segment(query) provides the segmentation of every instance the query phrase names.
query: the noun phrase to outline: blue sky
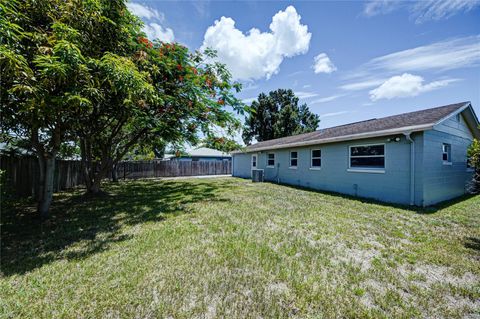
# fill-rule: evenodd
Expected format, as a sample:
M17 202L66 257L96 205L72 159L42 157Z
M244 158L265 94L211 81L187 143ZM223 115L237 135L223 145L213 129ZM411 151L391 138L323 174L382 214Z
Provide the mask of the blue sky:
M193 50L208 46L218 50L220 61L225 62L237 79L245 85L239 97L249 102L260 93L281 88L291 88L312 111L321 116L321 128L469 100L480 117L480 1L476 0L417 1L310 1L294 2L272 1L134 1L129 4L130 9L144 20L148 37L180 42Z

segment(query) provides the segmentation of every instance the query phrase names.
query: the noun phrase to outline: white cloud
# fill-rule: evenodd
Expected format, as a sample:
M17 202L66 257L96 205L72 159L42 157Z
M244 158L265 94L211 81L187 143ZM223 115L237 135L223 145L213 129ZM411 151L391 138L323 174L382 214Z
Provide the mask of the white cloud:
M127 5L128 9L135 15L143 19L149 21L147 22L144 21L144 25L142 29L150 40L154 40L157 39L164 42L173 42L175 37L172 29L161 25L158 23L164 23L165 19L164 14L153 8L138 3L128 2Z
M296 71L291 73L286 76L290 77L294 77L301 74L305 74L307 72L304 70L299 70L301 71Z
M330 59L327 55L326 53L319 53L314 59L314 63L313 67L314 71L315 74L322 73L326 73L328 74L333 72L337 70L337 69Z
M320 115L320 118L324 118L337 116L349 113L349 111L339 111L337 112L327 113Z
M253 84L253 82L246 82L242 87L242 91L254 90L259 88L259 85L257 84Z
M128 2L126 5L129 10L130 11L135 15L141 18L150 19L157 19L161 21L161 22L164 21L164 15L157 10L150 7L145 6L141 4L132 2Z
M382 69L392 71L415 71L436 69L439 70L446 70L477 65L480 61L480 36L469 36L471 37L458 38L431 44L393 53L373 59L364 66L368 69Z
M318 96L318 94L313 92L309 92L297 91L299 92L295 92L295 96L299 98L300 99L306 99Z
M425 1L420 1L415 4L412 9L412 14L416 19L416 23L421 23L430 20L436 20L447 19L454 15L458 13L467 12L471 10L480 5L480 0L444 0L440 1L436 0L423 0Z
M310 105L315 104L325 103L330 102L346 95L347 94L337 94L339 95L334 95L314 100L309 103Z
M368 16L369 17L382 14L387 14L391 12L396 9L399 5L401 3L389 0L375 0L373 1L368 1L364 6L364 12L363 10L364 15Z
M308 26L300 24L300 17L293 6L289 6L284 11L280 11L273 16L269 32L259 32L261 31L253 27L246 35L235 27L235 22L232 18L222 17L207 29L201 49L209 47L217 51L218 59L222 62L226 64L235 79L242 79L246 80L250 79L269 78L274 74L279 73L279 68L284 58L306 53L308 51L311 35L308 31Z
M410 1L373 0L365 3L363 13L366 16L370 17L389 13L400 8L407 8L410 12L411 18L415 19L415 23L421 23L426 21L447 19L456 14L469 11L480 5L480 0L432 0Z
M381 99L388 99L417 96L422 93L430 91L444 87L453 82L458 81L458 79L448 79L431 82L427 84L424 84L424 79L420 76L405 73L399 76L393 76L378 87L370 91L370 100L375 101Z
M442 72L454 69L473 67L480 65L480 35L451 39L393 53L375 58L364 64L346 76L345 78L355 82L345 84L339 87L345 90L361 90L371 88L381 84L389 77L396 74L425 71L431 71Z
M251 103L257 99L257 97L249 97L251 98L246 98L241 101L246 104L250 104Z
M366 80L351 83L340 86L341 89L351 91L361 90L373 87L381 84L386 80L378 79L364 79Z
M163 42L173 42L174 40L174 33L172 29L163 27L160 25L156 23L150 23L144 25L143 30L144 31L148 38L152 40L157 39Z

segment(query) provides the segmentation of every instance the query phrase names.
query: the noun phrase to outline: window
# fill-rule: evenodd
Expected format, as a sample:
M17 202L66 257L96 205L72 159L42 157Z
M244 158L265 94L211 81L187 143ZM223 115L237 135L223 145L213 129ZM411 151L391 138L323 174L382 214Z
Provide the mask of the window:
M274 167L275 165L275 154L273 153L268 153L267 156L267 167Z
M313 149L315 150L311 150L311 168L314 169L319 169L321 166L321 150L319 149Z
M298 153L297 151L293 151L291 152L290 153L290 168L296 168L298 163Z
M257 155L252 155L252 168L256 168L257 166Z
M350 146L350 168L371 169L385 169L385 144L379 144L376 145Z
M443 143L442 148L442 159L444 164L450 164L451 162L451 145L449 144Z

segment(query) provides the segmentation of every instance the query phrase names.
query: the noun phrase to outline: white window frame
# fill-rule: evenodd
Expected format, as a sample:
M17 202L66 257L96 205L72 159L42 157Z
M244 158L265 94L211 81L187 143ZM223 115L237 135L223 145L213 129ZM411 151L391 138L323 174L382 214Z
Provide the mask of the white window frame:
M349 172L370 173L378 173L382 174L385 173L387 164L386 161L387 155L386 148L386 144L384 143L373 143L369 144L349 145L348 150L348 167L347 171ZM354 158L357 157L383 157L384 159L384 167L382 168L375 168L351 167L351 148L356 147L357 147L380 146L381 144L384 148L384 155L370 155L354 156Z
M297 169L298 165L298 151L289 151L290 154L289 159L289 169ZM297 161L297 165L292 165L292 159L295 159ZM292 157L292 153L296 153L296 157L294 158Z
M452 165L452 148L451 144L447 143L442 143L442 161L443 165ZM447 154L447 161L443 160L443 155L446 154ZM445 151L444 147L447 146L449 147L449 151L445 152Z
M270 152L266 154L266 167L269 168L274 168L276 163L276 158L275 153L271 152ZM273 165L269 165L269 155L272 154L273 156Z
M251 155L251 169L257 169L258 167L258 155L259 154L255 153ZM254 161L254 157L255 159L255 166L253 165Z
M320 170L322 166L322 162L320 165L321 166L314 166L312 165L313 161L313 159L320 159L321 162L322 160L322 150L320 148L310 149L310 170ZM320 151L320 157L313 157L313 152L316 151Z

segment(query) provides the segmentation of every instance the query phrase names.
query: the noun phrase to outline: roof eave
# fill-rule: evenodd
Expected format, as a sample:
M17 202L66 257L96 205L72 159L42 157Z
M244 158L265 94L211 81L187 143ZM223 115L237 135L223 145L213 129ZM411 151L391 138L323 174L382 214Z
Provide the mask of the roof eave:
M315 145L324 144L354 140L392 135L397 134L408 133L429 130L433 128L434 124L430 123L431 124L418 125L386 130L363 133L347 135L332 138L292 143L269 146L257 148L251 150L239 151L235 151L231 153L233 154L248 153L260 151L297 147Z
M471 104L471 102L465 102L465 104L464 105L435 123L434 128L446 120L460 113L467 112L463 114L465 114L465 118L468 126L475 138L480 138L480 127L479 129L480 124L479 120Z

